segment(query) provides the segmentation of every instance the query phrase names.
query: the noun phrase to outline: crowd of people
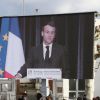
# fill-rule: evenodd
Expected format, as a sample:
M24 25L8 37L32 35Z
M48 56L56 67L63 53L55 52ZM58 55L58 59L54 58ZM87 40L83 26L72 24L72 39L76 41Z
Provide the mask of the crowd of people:
M98 96L96 97L94 97L93 100L100 100L100 97Z
M37 100L53 100L52 95L50 94L47 96L42 96L42 94L41 93L37 93Z
M40 93L36 93L38 94L34 95L34 97L30 99L35 100L53 100L53 98L51 94L47 95L49 96L44 96ZM23 95L19 97L18 100L29 100L30 98L29 99L27 95Z
M47 95L49 96L44 96L39 92L40 93L36 93L35 98L31 99L34 100L32 99L37 100L53 100L52 94ZM77 100L88 100L86 96L86 94L82 95L84 96L78 96ZM24 95L17 100L29 100L27 97L26 99L27 95ZM98 95L97 97L95 97L91 100L100 100L100 97ZM67 100L65 99L64 99L62 100Z
M84 97L80 96L76 99L78 100L88 100L85 94L82 96ZM100 97L98 95L97 97L95 97L91 100L100 100Z

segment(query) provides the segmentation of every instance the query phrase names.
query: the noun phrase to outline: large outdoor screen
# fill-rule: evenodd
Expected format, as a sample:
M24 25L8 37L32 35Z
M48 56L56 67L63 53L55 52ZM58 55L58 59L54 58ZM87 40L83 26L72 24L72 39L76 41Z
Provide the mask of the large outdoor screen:
M62 72L62 78L71 79L89 79L93 78L93 48L94 28L94 12L87 12L85 13L81 13L61 14L48 15L28 16L17 16L1 17L0 20L0 77L3 78L15 78L15 75L19 73L20 74L22 78L27 76L27 68L60 68ZM47 48L45 49L44 50L44 45L48 46L49 44L49 53L47 53ZM48 56L46 59L46 53Z

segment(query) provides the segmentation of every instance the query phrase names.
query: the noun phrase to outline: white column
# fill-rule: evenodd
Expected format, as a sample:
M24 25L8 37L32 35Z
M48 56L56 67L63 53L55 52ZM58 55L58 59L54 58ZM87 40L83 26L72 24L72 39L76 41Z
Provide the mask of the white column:
M53 80L53 100L55 100L56 94L56 80Z
M49 81L50 80L46 79L46 95L47 97L50 93L49 85Z
M63 95L64 99L69 100L69 79L63 79Z
M85 82L85 90L87 98L87 100L92 100L92 99L94 95L94 79L86 79Z

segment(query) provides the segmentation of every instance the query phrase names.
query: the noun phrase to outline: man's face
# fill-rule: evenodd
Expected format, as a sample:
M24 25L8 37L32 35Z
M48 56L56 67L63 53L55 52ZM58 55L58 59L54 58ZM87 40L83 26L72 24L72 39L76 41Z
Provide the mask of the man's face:
M45 26L44 27L44 28L42 32L43 42L47 45L52 43L55 37L55 27L49 26L51 25L47 25Z

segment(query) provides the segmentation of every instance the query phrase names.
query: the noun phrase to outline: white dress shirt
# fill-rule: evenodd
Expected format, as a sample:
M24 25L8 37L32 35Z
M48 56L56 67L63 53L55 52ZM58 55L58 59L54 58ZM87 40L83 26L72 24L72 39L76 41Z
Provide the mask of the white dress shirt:
M45 45L43 42L43 56L45 60L45 58L47 49L46 46L49 46L49 59L51 57L52 51L52 43L49 45Z

